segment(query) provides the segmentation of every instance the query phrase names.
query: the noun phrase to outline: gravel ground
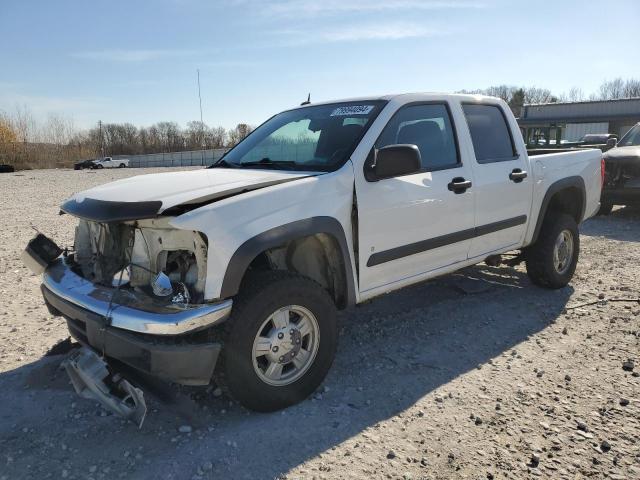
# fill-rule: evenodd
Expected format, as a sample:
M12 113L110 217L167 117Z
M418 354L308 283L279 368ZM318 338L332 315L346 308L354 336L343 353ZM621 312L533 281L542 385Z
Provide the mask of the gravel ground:
M142 430L112 415L93 402L77 398L59 365L64 356L44 354L68 335L63 321L48 314L39 292L39 278L29 273L18 258L35 227L64 245L72 241L74 219L58 215L58 205L73 192L140 172L128 170L94 171L39 171L0 175L1 208L0 227L0 479L41 478L197 478L431 478L640 478L640 303L612 300L640 298L640 212L624 208L607 217L588 220L581 228L582 255L572 285L552 292L531 286L523 269L476 267L391 294L340 314L340 346L334 366L321 390L310 399L284 411L271 414L249 413L215 389L184 389L168 386L169 400L149 398L150 412Z

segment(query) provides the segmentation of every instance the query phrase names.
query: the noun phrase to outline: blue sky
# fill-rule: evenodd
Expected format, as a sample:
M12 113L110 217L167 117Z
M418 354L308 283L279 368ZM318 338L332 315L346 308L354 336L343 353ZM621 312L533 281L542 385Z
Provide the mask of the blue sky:
M241 0L72 1L60 0L0 0L0 110L12 111L18 105L27 105L38 118L52 112L72 117L77 126L92 127L98 120L146 125L168 119L182 123L199 118L196 69L200 68L204 116L207 124L231 127L242 121L256 125L277 111L299 104L310 91L314 101L345 97L414 91L452 91L507 84L545 87L559 93L577 85L589 94L605 79L640 77L640 50L638 46L640 0L579 1L437 0L281 0L277 1Z

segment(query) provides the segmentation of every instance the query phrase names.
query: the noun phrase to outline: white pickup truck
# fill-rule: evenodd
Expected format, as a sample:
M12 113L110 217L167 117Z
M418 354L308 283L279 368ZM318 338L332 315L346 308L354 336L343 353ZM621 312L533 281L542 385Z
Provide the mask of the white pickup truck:
M91 168L95 169L110 168L124 168L129 166L129 159L114 159L111 157L104 157L99 159L93 160Z
M247 408L269 412L303 400L319 386L332 364L337 343L336 311L376 296L484 261L499 263L501 253L514 252L509 265L524 261L532 283L556 290L571 281L579 256L578 224L598 211L602 180L602 154L598 149L529 157L515 119L503 100L481 96L437 94L407 94L306 105L274 115L209 169L145 175L124 179L76 194L62 205L62 211L79 218L74 246L63 251L45 237L35 238L26 250L25 261L44 274L42 292L51 312L66 317L71 334L86 347L66 365L79 391L105 391L106 363L98 376L89 374L95 363L119 361L146 373L181 384L206 385L214 378Z

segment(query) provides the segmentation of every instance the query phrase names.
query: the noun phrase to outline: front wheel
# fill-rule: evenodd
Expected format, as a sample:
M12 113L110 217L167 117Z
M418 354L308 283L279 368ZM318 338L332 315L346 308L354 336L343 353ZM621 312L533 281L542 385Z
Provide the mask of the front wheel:
M575 271L579 255L579 233L575 219L568 214L550 214L544 220L537 242L526 250L525 255L527 274L533 283L546 288L557 289L566 286L572 278Z
M235 300L231 316L226 323L228 330L223 349L221 371L217 373L219 381L228 388L230 394L244 406L252 410L266 412L277 410L297 403L312 394L324 379L333 361L337 343L336 311L332 298L324 288L312 280L293 273L281 271L254 273L242 284L241 291Z

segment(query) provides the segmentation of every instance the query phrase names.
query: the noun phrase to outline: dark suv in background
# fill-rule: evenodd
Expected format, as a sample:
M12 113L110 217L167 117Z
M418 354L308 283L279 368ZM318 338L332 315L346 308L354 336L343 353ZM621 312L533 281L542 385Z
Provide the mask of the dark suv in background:
M640 122L627 132L620 140L615 147L609 150L604 154L605 166L605 181L602 192L600 214L606 215L610 213L614 205L640 205Z

